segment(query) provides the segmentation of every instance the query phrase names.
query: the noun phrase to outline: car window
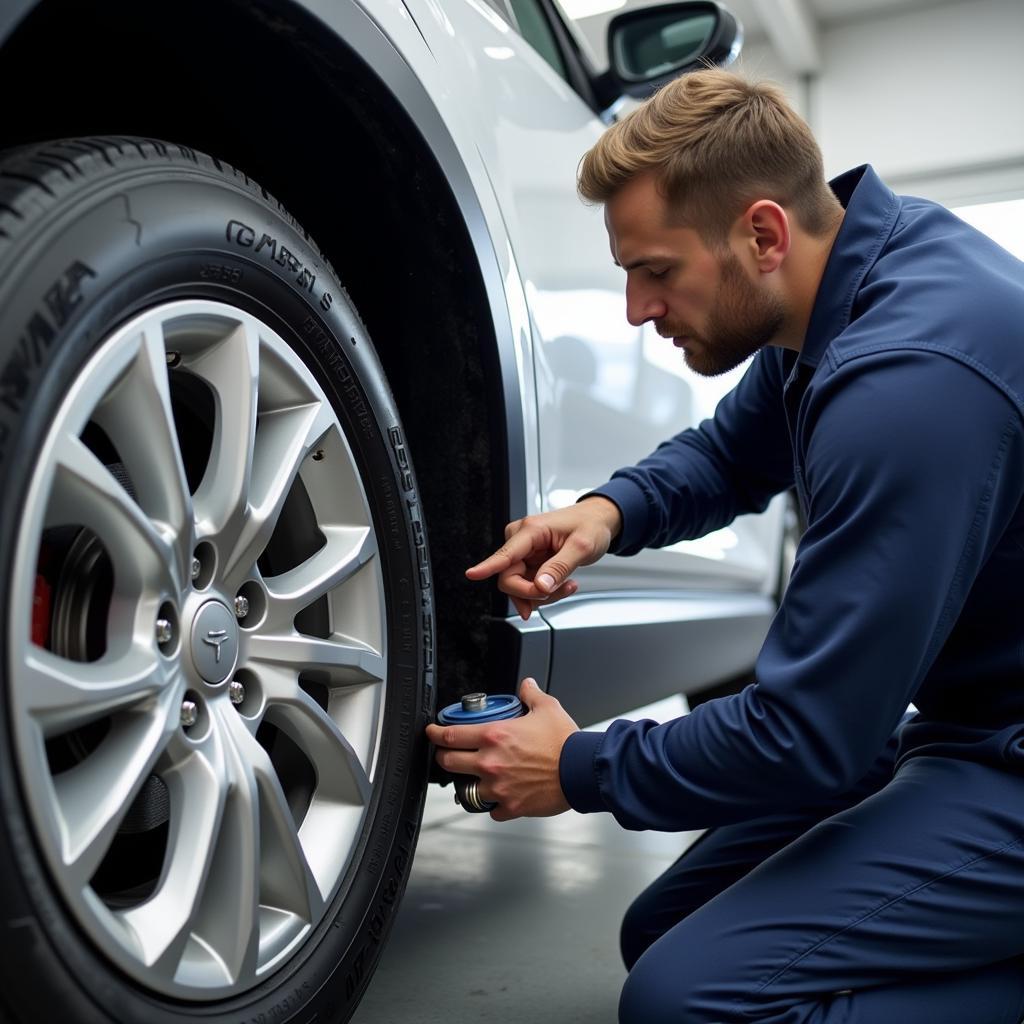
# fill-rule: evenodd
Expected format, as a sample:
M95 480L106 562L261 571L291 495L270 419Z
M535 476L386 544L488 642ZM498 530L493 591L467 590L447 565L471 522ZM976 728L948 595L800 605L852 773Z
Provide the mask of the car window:
M520 33L561 77L569 82L569 75L556 38L538 0L511 0L511 6L518 22Z

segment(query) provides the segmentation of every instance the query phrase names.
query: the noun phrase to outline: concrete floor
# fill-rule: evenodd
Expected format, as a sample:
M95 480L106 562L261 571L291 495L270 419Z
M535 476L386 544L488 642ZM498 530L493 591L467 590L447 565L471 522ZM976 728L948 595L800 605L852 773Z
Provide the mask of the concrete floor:
M619 991L626 975L618 954L618 921L633 897L673 861L698 834L627 833L607 814L581 815L571 812L549 819L527 819L498 825L485 815L471 815L454 805L452 788L432 788L408 888L382 960L352 1024L460 1024L473 1021L508 1024L614 1024ZM666 720L685 712L685 700L676 697L625 716Z

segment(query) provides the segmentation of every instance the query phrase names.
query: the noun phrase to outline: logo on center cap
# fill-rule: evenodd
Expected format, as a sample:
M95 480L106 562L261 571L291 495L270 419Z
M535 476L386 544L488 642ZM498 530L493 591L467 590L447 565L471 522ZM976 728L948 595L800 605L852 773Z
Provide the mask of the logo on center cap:
M191 647L192 661L200 676L208 683L218 685L228 679L233 671L238 657L239 630L235 617L225 604L215 599L206 602L196 614L191 627Z
M210 630L203 639L205 643L209 644L215 648L215 663L219 664L221 656L221 645L229 640L227 630L222 629L218 630Z

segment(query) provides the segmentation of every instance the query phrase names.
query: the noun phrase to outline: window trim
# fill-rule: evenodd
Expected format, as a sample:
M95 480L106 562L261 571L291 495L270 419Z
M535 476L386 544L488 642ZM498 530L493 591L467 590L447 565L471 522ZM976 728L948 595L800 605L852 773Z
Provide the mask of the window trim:
M595 114L599 115L618 98L619 93L609 98L605 96L600 87L603 76L597 74L586 54L581 49L564 22L564 15L551 0L533 0L547 23L567 70L569 85ZM511 25L525 42L530 45L523 35L513 11Z

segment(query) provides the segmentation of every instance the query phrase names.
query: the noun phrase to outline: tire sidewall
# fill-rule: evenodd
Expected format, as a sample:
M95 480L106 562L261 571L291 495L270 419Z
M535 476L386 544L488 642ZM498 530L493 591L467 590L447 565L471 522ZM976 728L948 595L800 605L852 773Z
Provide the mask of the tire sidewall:
M260 985L241 996L217 1003L187 1004L153 996L111 966L83 934L61 899L42 861L19 786L8 701L0 701L0 873L7 955L0 970L9 1002L32 1019L115 1020L154 1024L200 1019L214 1023L346 1019L365 987L405 884L417 833L427 769L423 727L432 711L432 606L426 536L402 428L370 339L331 271L286 213L246 179L244 183L196 158L194 167L168 159L98 172L36 216L32 231L0 255L0 365L0 581L0 666L11 683L8 637L14 543L38 445L77 372L112 330L149 307L184 297L226 302L259 317L299 353L335 406L370 498L386 590L388 661L387 701L371 806L351 867L326 915L298 953Z

